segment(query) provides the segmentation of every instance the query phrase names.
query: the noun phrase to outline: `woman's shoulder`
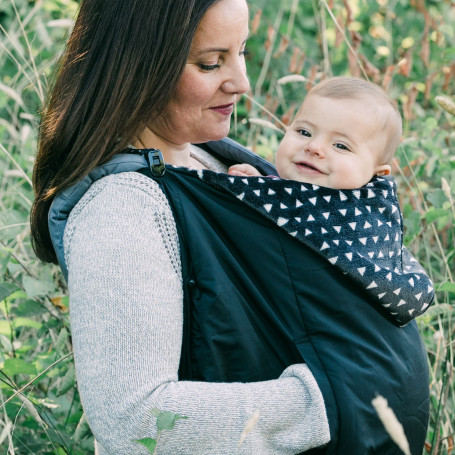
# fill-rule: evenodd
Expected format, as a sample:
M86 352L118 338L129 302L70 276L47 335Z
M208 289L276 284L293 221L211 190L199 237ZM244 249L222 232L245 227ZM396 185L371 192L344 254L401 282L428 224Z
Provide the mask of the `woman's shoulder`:
M93 183L90 188L75 206L69 215L64 234L64 248L66 259L70 254L74 245L74 239L80 237L84 239L84 248L88 248L90 244L102 244L106 243L121 245L127 249L131 248L133 243L146 245L152 240L163 245L164 250L175 262L178 255L178 237L174 219L168 200L157 183L153 180L137 172L126 172L107 176Z
M157 182L138 172L123 172L121 173L108 175L94 182L89 189L75 206L71 212L68 222L70 222L87 210L103 212L114 212L120 209L120 211L116 212L118 216L133 212L135 208L143 210L147 212L165 211L170 208L166 197L160 188Z
M159 230L176 232L174 219L168 200L159 186L155 181L137 172L123 172L118 174L112 174L102 178L93 183L89 189L71 211L64 233L64 244L68 246L75 231L80 229L93 232L94 237L101 236L103 232L108 232L112 235L133 235L132 232L145 231L144 227L151 227L158 224Z

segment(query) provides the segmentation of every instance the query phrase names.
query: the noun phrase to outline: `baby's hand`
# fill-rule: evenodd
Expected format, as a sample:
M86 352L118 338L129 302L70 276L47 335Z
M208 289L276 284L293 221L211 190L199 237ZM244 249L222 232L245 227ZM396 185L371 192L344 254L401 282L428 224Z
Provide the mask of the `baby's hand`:
M257 169L250 165L245 163L241 164L237 164L230 167L229 166L228 173L229 175L238 176L246 176L244 177L253 176L260 176L262 175Z

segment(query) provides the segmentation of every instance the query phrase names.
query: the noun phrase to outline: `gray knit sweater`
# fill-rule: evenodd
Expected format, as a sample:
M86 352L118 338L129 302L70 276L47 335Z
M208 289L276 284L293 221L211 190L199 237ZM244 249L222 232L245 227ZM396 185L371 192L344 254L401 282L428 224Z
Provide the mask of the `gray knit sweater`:
M182 279L177 231L168 200L154 181L138 173L128 172L105 177L95 183L71 212L64 236L65 257L68 264L71 324L78 385L83 406L90 426L97 440L99 455L146 454L147 450L132 440L156 436L156 421L151 412L153 408L175 412L189 418L177 422L173 430L163 432L159 440L157 454L217 455L230 454L296 454L328 442L330 437L323 398L312 374L304 364L290 366L277 380L254 383L212 383L177 381L182 338L183 310ZM259 411L259 421L239 449L238 444L244 426L255 411Z

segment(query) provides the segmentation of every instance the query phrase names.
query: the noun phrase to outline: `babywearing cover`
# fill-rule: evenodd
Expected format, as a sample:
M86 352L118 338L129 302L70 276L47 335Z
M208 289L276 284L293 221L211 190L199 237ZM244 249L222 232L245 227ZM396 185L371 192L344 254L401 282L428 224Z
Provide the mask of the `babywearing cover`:
M235 196L321 255L367 291L375 302L385 308L400 326L425 312L435 296L432 282L422 267L403 244L402 218L396 194L396 183L393 177L376 177L363 188L352 190L337 190L294 181L256 177L241 177L206 170L198 172L198 176L209 185L222 189Z
M346 274L359 271L345 273L312 248L284 230L282 206L276 221L267 218L271 211L254 209L246 202L257 193L243 194L252 181L276 192L259 206L281 203L281 192L289 188L289 181L254 178L231 180L222 174L199 172L168 166L163 176L153 176L148 168L140 171L157 181L166 195L173 210L180 240L184 297L184 329L179 379L215 382L245 382L275 379L291 364L305 362L313 373L324 397L332 439L326 447L305 453L330 455L401 454L400 450L386 432L371 403L377 394L384 396L402 424L413 454L422 454L429 414L429 389L426 357L415 320L402 327L390 322L391 314L378 301L378 296ZM408 281L412 276L418 282L426 279L423 273L418 280L415 274L422 271L414 268L407 281L408 287L415 289ZM320 188L311 188L315 197L329 195ZM393 188L386 178L378 188ZM229 187L239 182L241 191L230 191ZM295 182L291 188L301 191L301 186ZM413 314L422 310L420 302ZM304 202L299 192L298 201ZM368 202L373 212L373 202Z

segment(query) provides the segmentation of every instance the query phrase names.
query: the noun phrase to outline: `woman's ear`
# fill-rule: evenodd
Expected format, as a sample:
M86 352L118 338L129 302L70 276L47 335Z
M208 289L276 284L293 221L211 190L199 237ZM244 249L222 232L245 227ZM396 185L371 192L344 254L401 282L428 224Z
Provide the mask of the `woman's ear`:
M375 170L375 174L376 176L380 176L389 175L391 172L391 166L389 165L379 165Z

